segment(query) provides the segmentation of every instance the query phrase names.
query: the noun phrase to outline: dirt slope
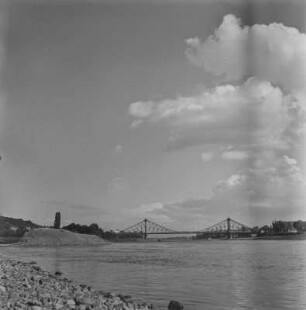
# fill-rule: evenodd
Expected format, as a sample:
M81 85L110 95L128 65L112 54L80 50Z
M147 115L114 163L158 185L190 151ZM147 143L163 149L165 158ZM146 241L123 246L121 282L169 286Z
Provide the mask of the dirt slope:
M43 228L38 228L27 233L22 237L19 243L20 245L29 246L50 246L73 245L96 245L105 243L105 241L99 237L94 235L90 235L75 233L65 230L61 229Z

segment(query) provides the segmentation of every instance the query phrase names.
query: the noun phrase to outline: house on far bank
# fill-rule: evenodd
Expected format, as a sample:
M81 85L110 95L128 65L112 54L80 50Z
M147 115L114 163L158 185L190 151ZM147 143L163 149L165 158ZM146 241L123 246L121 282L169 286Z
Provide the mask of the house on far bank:
M264 226L260 228L258 232L260 236L261 235L268 235L271 231L271 230L270 226L266 225L264 225Z
M293 233L298 233L298 230L292 226L289 227L287 232L290 233L295 234Z

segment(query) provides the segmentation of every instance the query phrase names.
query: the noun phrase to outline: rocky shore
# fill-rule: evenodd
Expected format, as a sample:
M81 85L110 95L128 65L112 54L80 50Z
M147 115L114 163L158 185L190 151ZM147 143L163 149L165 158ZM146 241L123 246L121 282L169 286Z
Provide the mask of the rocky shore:
M39 310L45 310L50 309L58 310L63 309L90 310L94 309L109 310L132 310L139 309L143 310L154 309L153 305L149 304L140 304L133 301L130 296L117 295L101 291L97 291L86 285L78 285L65 278L58 271L54 274L44 271L34 262L26 263L9 259L4 259L0 257L0 309L11 309L20 310L24 309Z

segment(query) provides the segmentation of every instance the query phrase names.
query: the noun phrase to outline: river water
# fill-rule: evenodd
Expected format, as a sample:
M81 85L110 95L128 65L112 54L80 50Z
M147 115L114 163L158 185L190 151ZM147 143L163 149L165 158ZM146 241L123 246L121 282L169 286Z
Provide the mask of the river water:
M4 247L0 248L1 255L25 261L36 260L41 267L52 272L61 271L69 278L102 290L131 295L138 301L144 301L152 303L160 309L166 309L169 300L174 299L183 303L186 310L223 309L306 309L306 240L301 241L283 240L219 240L215 241L122 243L112 243L101 246L78 247L38 248L24 248Z

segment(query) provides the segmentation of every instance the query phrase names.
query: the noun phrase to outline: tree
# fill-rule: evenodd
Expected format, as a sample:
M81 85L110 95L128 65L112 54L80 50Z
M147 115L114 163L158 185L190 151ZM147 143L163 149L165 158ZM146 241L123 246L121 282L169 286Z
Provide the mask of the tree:
M303 232L305 230L304 223L306 223L300 220L299 221L295 221L293 224L293 226L297 231L299 233Z
M63 227L63 229L82 234L86 234L95 235L102 237L103 237L104 232L103 232L102 228L99 227L98 224L94 223L88 226L87 225L83 225L72 223L68 225Z

